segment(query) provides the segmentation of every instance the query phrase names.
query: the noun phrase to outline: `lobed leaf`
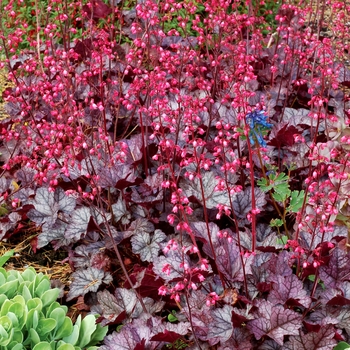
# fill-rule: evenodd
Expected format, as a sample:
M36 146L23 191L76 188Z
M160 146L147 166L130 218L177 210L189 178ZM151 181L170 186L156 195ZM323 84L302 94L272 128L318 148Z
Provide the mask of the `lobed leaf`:
M218 308L211 311L212 318L213 322L209 325L208 338L215 338L217 342L223 343L230 339L233 333L232 314L233 308L227 304L222 308Z
M311 299L307 294L303 287L303 283L300 281L296 275L292 274L293 275L283 276L278 275L273 278L274 283L267 299L271 304L276 305L280 304L284 305L291 300L295 300L299 304L306 308L310 307Z
M299 335L295 335L291 336L289 341L284 345L286 350L332 350L337 343L334 338L335 330L333 325L323 325L318 332L310 332L306 334L301 330L299 330Z
M244 191L238 193L235 197L232 202L235 213L239 218L245 218L247 215L252 209L252 189L251 187L247 187ZM262 208L266 203L265 195L263 191L259 188L255 188L254 190L256 205L257 208L262 209Z
M204 206L209 209L216 208L219 204L227 206L230 206L230 202L229 197L227 190L223 191L216 191L217 182L214 172L204 172L201 176L201 180L197 177L191 181L186 179L181 181L180 185L187 197L193 196Z
M264 336L268 336L277 342L278 344L283 345L284 341L284 336L291 335L298 335L298 331L302 324L302 315L299 314L280 305L276 305L264 300L258 300L254 305L258 308L255 313L256 319L248 322L247 327L253 333L257 340L261 339Z
M134 234L131 240L132 245L132 249L135 254L140 254L141 261L146 261L151 262L158 256L160 248L160 244L166 240L166 236L161 230L157 229L152 236L147 232L138 233Z
M96 292L102 283L109 284L112 280L112 276L108 273L96 268L92 267L83 270L78 270L72 274L73 281L70 288L68 295L67 300L70 300L79 296L84 295L89 292Z

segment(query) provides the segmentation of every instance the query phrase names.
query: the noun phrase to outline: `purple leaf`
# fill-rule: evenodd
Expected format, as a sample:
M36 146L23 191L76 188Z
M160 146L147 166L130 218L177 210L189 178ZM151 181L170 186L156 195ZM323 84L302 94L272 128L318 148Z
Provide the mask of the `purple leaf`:
M152 269L152 265L148 265L147 269L143 267L141 271L137 271L137 267L134 267L134 273L130 275L130 277L134 284L134 288L138 288L138 290L141 296L144 297L148 296L156 300L158 297L158 291L160 287L164 284L163 280L156 275L155 274ZM124 285L125 286L127 285L127 281Z
M171 250L164 256L160 256L154 259L154 263L153 270L159 277L166 281L170 281L176 278L182 277L184 272L183 263L187 263L190 267L191 265L188 255L184 255L179 251ZM168 265L170 270L164 270L164 267Z
M39 225L45 223L50 226L56 222L57 218L58 212L61 211L68 214L74 210L75 206L75 199L66 196L62 188L57 188L54 193L49 191L47 188L41 187L36 192L35 200L33 202L35 209L31 209L28 213L27 216L37 224Z
M280 247L277 243L277 239L278 239L276 232L273 231L271 227L265 224L258 223L256 231L257 237L257 246L260 247L269 247L278 248L278 247L282 248L284 246L280 245ZM251 239L250 237L250 241L251 243Z
M107 166L100 160L91 157L91 161L93 164L96 174L100 176L99 185L104 188L109 187L116 187L120 189L123 189L129 185L126 184L134 184L136 177L133 169L130 164L126 163L118 162L113 166ZM92 170L89 162L84 159L82 162L82 167L84 171L81 175L91 174Z
M316 229L316 232L312 234L302 231L300 232L301 242L301 246L309 250L313 250L321 243L326 242L330 242L336 237L347 237L347 230L346 226L337 226L332 230L327 231L323 234L320 230Z
M131 315L135 307L138 300L135 293L131 288L130 290L123 288L117 288L115 292L115 296L106 290L97 293L97 299L99 303L102 310L102 316L108 320L108 321L113 322L119 317L122 312L124 312L128 315Z
M212 317L213 321L209 327L208 338L215 338L217 342L226 342L231 336L233 332L232 316L232 312L233 308L228 305L224 305L224 307L215 309L211 312Z
M253 346L251 342L251 335L249 331L248 333L248 330L244 328L233 328L233 331L231 336L229 340L221 344L218 348L218 350L249 350L253 349Z
M2 239L9 230L11 230L16 227L18 222L22 220L22 216L15 212L11 212L5 219L3 217L2 220L0 222L0 240Z
M277 275L284 276L284 277L293 275L292 265L291 262L293 258L293 252L289 252L285 250L284 250L277 255L275 253L270 261L270 268L271 272Z
M22 186L25 186L31 184L34 180L35 175L35 171L33 169L25 167L23 167L17 171L16 174L16 178L21 182Z
M101 0L91 0L88 5L84 5L83 7L83 11L85 11L87 16L87 18L96 20L100 19L105 18L111 14L112 12L111 8L107 5Z
M27 213L28 218L34 222L38 225L42 225L42 224L46 223L46 225L50 227L53 226L57 219L58 208L57 207L54 202L52 205L45 206L37 204L34 205L40 210L32 209Z
M197 291L192 291L188 299L188 305L184 308L187 315L189 311L188 308L191 308L192 323L191 325L198 339L211 343L211 338L207 337L210 325L213 321L212 315L210 307L206 304L207 294L200 290L195 290ZM216 337L213 341L213 343L217 344Z
M339 329L344 329L350 337L350 305L346 305L341 307L337 306L326 306L325 308L317 310L310 315L310 320L322 326L326 324L333 324Z
M254 279L255 280L251 282L254 284L261 282L266 282L271 274L270 267L270 263L271 259L275 256L271 253L261 253L256 255L255 255L252 263L251 268L252 275Z
M274 341L275 340L270 339L266 339L261 346L259 346L258 350L284 350L284 347L283 347Z
M188 322L168 323L169 322L165 323L162 323L155 329L153 331L156 335L151 338L152 341L160 341L169 342L173 343L174 342L182 336L187 335L192 325Z
M163 193L162 191L158 191L157 187L153 189L152 189L148 186L144 184L142 184L138 187L132 189L132 191L131 200L135 203L139 203L144 205L147 203L152 203L161 201L163 198Z
M132 231L134 236L135 235L136 235L143 232L147 232L150 233L154 231L154 225L148 220L143 218L139 218L132 222L132 223L128 229L128 231Z
M238 217L242 219L246 217L247 214L251 211L252 207L252 191L251 187L247 187L243 192L239 192L235 197L233 200L233 206L235 213ZM260 209L266 204L265 193L259 188L255 188L254 190L256 203L256 207Z
M112 211L114 220L117 224L121 219L121 224L124 225L125 225L129 224L131 217L130 212L127 210L125 202L122 196L119 196L117 202L112 205Z
M280 305L274 305L267 301L263 300L258 300L255 305L258 309L255 313L256 319L248 322L247 327L255 336L257 340L261 339L264 336L268 336L277 342L278 344L283 345L283 337L287 335L299 335L298 329L302 326L302 315L299 314Z
M102 316L110 322L114 322L125 310L124 308L119 305L116 299L109 291L105 290L104 290L97 293L97 299L99 303L99 305L101 309L102 310L101 315Z
M323 281L326 287L331 288L335 288L337 285L337 283L342 281L345 279L350 280L350 255L346 252L338 248L335 248L331 255L328 265L322 266L320 267L319 272L321 280Z
M3 193L7 191L11 186L12 180L4 177L1 177L0 180L0 193Z
M75 208L76 204L76 200L73 198L66 195L63 189L59 188L57 188L54 193L54 200L57 204L58 202L59 211L61 211L65 213L71 213Z
M42 232L39 234L38 239L37 248L41 248L45 246L51 242L55 242L54 247L55 245L55 249L57 249L63 246L68 246L71 242L72 241L66 239L64 235L67 225L64 221L58 221L52 225L47 225L45 222L42 226Z
M102 250L105 246L104 242L100 241L101 242L97 242L86 245L82 245L78 246L74 249L74 255L71 259L74 264L75 269L81 268L79 269L91 267L91 260L92 256Z
M227 279L231 282L243 281L243 270L242 266L241 261L240 251L237 245L233 243L230 243L226 240L224 240L221 246L216 249L216 263L219 270Z
M181 336L175 332L169 331L165 329L163 332L160 332L155 335L151 338L151 341L160 341L164 342L173 343L177 341Z
M69 294L68 292L67 300L70 300L79 296L84 295L89 292L96 292L102 283L109 284L113 279L111 275L101 270L96 268L91 267L84 270L78 270L72 274L73 281L70 287Z
M339 307L334 307L336 308L332 310L331 316L335 318L339 322L336 326L337 328L344 329L349 337L350 335L350 306L342 306L341 308Z
M310 110L301 108L297 109L286 107L288 108L284 108L283 121L288 123L288 125L292 126L303 125L312 126L312 124L315 128L316 124L315 122L310 116Z
M160 230L156 229L152 237L149 233L145 232L139 232L131 237L132 249L133 253L140 254L141 261L146 261L151 262L157 257L160 249L160 243L166 240L166 235Z
M204 207L204 201L206 209L211 209L216 208L219 203L226 206L230 206L229 196L227 191L217 191L216 188L218 182L215 177L215 172L205 172L202 175L202 180L204 199L202 193L201 182L197 177L192 181L186 179L180 182L180 186L183 190L187 197L194 196Z
M99 348L101 350L134 350L138 348L139 344L143 344L143 349L152 350L160 349L159 342L156 341L152 342L151 339L160 324L160 320L153 317L149 319L138 318L134 320L130 323L124 325L118 333L114 332L106 337L105 337L104 341L104 345Z
M81 207L74 211L69 224L65 233L65 237L70 240L75 241L79 240L80 239L82 235L86 234L86 232L90 219L91 215L91 211L90 208L86 207Z
M322 327L318 332L310 332L305 334L299 329L299 335L295 336L291 336L289 341L285 345L284 349L289 350L332 350L337 343L337 342L334 338L335 330L333 325L326 325Z
M289 123L284 123L280 124L276 124L274 128L272 130L270 134L270 140L269 145L272 146L279 148L286 146L291 146L295 143L294 139L294 135L300 133L298 129L294 126L290 125L287 124Z
M307 293L303 288L303 284L294 274L285 277L277 275L274 280L272 290L269 295L267 300L271 303L275 305L280 304L286 304L288 300L293 299L306 308L308 308L311 302L311 298L307 294Z
M199 221L189 224L192 229L195 236L195 237L199 238L204 243L203 249L206 254L207 254L212 258L214 258L213 252L209 243L208 230L206 223L202 221L198 222ZM220 245L220 243L218 239L219 228L215 223L211 222L210 221L208 225L209 229L209 234L214 248Z
M348 300L346 299L342 296L340 291L334 288L330 288L325 290L325 291L321 293L321 298L322 304L326 304L330 306L331 306L340 305L338 306L350 304L350 300L346 301Z
M125 161L130 164L131 164L142 159L143 156L142 147L143 149L142 134L135 134L137 135L133 135L130 139L124 140L124 141L128 146L127 160Z
M158 330L162 330L162 329L166 330L182 335L186 335L191 328L191 326L190 322L180 322L176 323L163 323L159 326Z

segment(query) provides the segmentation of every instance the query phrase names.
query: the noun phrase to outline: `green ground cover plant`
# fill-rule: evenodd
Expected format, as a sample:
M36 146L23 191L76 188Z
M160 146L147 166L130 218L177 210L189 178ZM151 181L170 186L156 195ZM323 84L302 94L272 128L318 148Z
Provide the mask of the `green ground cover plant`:
M250 2L211 0L185 1L110 1L65 2L58 0L45 2L47 15L38 20L34 31L21 9L21 2L3 2L1 43L2 63L15 87L9 87L3 93L7 114L0 122L0 196L2 212L0 219L0 240L19 240L25 231L36 232L30 243L34 252L46 247L65 251L73 272L64 300L67 304L78 301L82 311L101 315L96 321L110 329L100 349L255 349L333 349L350 342L349 163L350 71L348 65L349 5L333 0L326 2Z
M36 273L34 269L30 268L21 273L15 270L6 271L2 266L13 253L13 251L0 257L0 349L7 350L22 350L26 349L41 350L74 350L85 349L90 350L97 349L96 344L103 340L107 332L108 328L95 323L96 319L94 315L89 315L82 319L80 314L74 325L66 315L68 308L64 305L60 305L56 300L60 293L60 288L51 288L49 278L41 273Z

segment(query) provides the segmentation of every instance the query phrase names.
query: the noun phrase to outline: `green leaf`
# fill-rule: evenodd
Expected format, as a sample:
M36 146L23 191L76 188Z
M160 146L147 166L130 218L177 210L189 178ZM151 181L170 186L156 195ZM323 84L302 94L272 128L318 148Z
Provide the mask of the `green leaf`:
M19 343L15 345L10 344L9 347L10 350L21 350L25 349L22 344L23 343Z
M285 235L277 239L277 244L284 245L286 245L288 240L288 237Z
M32 345L40 343L40 338L38 334L35 329L31 328L29 330L29 338L31 342Z
M14 302L9 308L8 311L14 313L16 315L17 319L19 319L23 318L24 315L26 310L24 305L22 303L18 302Z
M36 274L35 270L31 267L27 268L22 274L22 278L27 281L30 281L31 282L35 280Z
M47 312L47 316L55 318L50 314L55 310L58 309L62 309L65 313L65 315L68 311L68 307L65 305L61 305L56 301L54 302L48 307Z
M47 290L42 294L41 298L44 307L49 305L53 303L57 298L60 292L61 291L57 288L52 289Z
M272 173L268 176L270 177L272 182L276 185L278 185L284 183L288 183L289 179L288 175L284 174L286 173L281 173L276 176L276 174L274 173Z
M2 206L4 205L0 206L0 217L4 216L8 213L8 209L4 206Z
M75 347L73 345L69 344L64 344L60 345L57 349L58 350L75 350Z
M268 180L266 178L262 178L258 180L257 183L261 190L264 190L262 191L267 192L271 190L273 186L271 185L269 185Z
M3 254L0 258L0 267L2 267L14 254L14 250L10 250Z
M13 328L17 329L19 325L19 322L17 316L12 312L8 312L6 316L10 318Z
M41 342L37 344L36 344L33 349L34 350L50 350L51 348L50 343L46 342Z
M296 213L300 210L303 204L304 199L305 195L305 191L303 190L299 191L292 191L289 206L287 207L287 211L293 212Z
M3 325L2 325L0 320L0 346L4 346L5 347L12 341L12 337L14 332L14 329L13 328L7 329L5 329ZM0 319L1 320L2 317Z
M23 284L22 292L21 293L23 297L26 301L27 302L33 298L33 297L27 286L28 285Z
M283 202L287 199L288 195L287 194L283 194L282 192L282 194L278 192L276 192L272 194L272 196L275 200L279 202Z
M6 298L1 307L1 314L2 316L6 316L6 314L7 314L10 307L13 303L13 301Z
M13 298L17 290L18 286L18 280L14 280L7 282L0 286L0 294L5 294L9 299Z
M50 289L50 283L49 278L41 273L37 273L39 274L36 274L34 279L32 283L30 284L29 288L32 293L34 297L40 297L41 294L45 291Z
M90 314L85 317L84 318L81 322L81 324L79 332L79 337L78 341L76 345L81 347L82 348L89 344L91 339L91 337L96 328L96 322L95 316Z
M270 223L270 227L281 227L283 224L283 220L279 219L271 219Z
M103 327L99 324L96 324L96 329L92 335L90 341L91 342L87 345L91 344L95 344L103 340L105 337L108 331L108 327L107 326ZM91 347L88 348L91 349Z
M8 299L5 294L0 294L0 305L3 305L4 304L7 299L8 301Z
M344 342L341 342L339 343L335 346L333 350L346 350L350 349L350 345L348 343Z
M32 310L33 309L39 311L43 310L42 309L42 303L41 299L37 298L33 298L27 301L27 306L28 310Z
M261 179L256 182L262 191L267 192L272 190L274 191L272 195L275 200L279 202L284 202L290 194L289 183L289 178L286 174L282 173L281 173L277 175L274 173L270 173L268 179L264 178Z
M73 332L73 325L71 320L69 317L65 317L63 323L59 326L61 327L57 327L58 329L55 336L55 339L59 339L63 338L64 339L70 336Z
M57 323L57 328L60 328L64 321L66 315L66 311L63 309L59 307L57 307L45 316L55 319Z
M0 278L4 278L4 282L2 283L5 283L6 282L8 277L8 273L7 272L4 268L0 267Z
M68 336L63 338L62 340L73 345L75 345L77 343L79 336L79 326L74 324L72 333ZM79 314L78 319L80 316Z
M34 328L36 328L38 321L39 317L38 316L38 311L36 309L32 309L28 311L26 325L27 329Z
M57 323L53 318L41 318L43 319L39 319L36 329L41 339L48 333L52 331L56 327Z
M18 329L15 329L12 339L12 342L15 342L21 344L23 343L23 335L22 330Z
M174 322L178 321L177 317L174 315L176 315L176 311L174 309L171 314L168 315L168 321L170 322Z
M7 331L11 329L13 325L12 326L12 322L11 319L7 316L4 316L0 317L0 325Z

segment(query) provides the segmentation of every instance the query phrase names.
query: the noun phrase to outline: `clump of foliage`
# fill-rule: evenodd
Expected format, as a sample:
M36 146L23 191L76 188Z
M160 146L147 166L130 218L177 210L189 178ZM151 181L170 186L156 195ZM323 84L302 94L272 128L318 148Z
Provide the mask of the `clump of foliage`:
M25 25L14 27L2 44L10 77L17 86L4 91L9 117L1 121L1 167L0 190L3 213L0 219L0 239L16 239L26 229L40 231L31 242L34 251L50 244L54 249L66 249L74 272L67 299L80 301L81 308L100 314L99 323L118 330L107 336L101 349L160 349L165 346L193 349L332 349L337 343L350 341L349 190L349 128L350 104L347 89L350 85L350 72L347 65L349 34L347 27L349 6L330 0L326 7L331 12L333 37L323 35L325 4L319 3L317 11L311 6L285 1L277 11L271 31L265 17L265 4L252 1L244 12L241 1L200 0L196 1L139 1L127 7L124 1L107 3L93 0L76 9L82 27L81 36L72 39L72 22L60 16L60 27L45 22L32 36L27 31L29 48L21 51L20 43ZM50 7L60 15L61 0L49 2ZM12 2L7 5L5 15L12 16ZM178 29L169 25L176 15Z
M96 344L103 340L107 332L108 328L95 323L96 319L94 315L88 315L82 320L80 314L74 325L70 318L66 316L68 308L64 305L60 305L56 300L60 292L60 288L51 288L49 278L41 273L36 273L32 267L21 273L15 270L6 271L4 268L0 267L0 349L7 350L22 350L26 349L39 350L60 350L97 349ZM0 257L1 266L11 255L7 256Z

